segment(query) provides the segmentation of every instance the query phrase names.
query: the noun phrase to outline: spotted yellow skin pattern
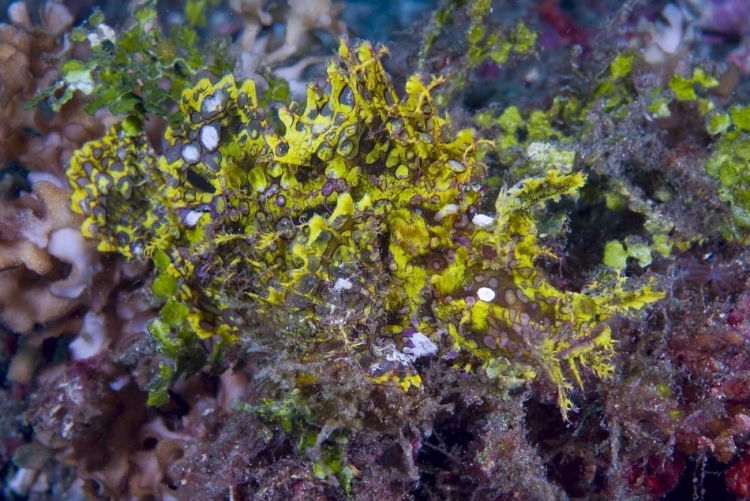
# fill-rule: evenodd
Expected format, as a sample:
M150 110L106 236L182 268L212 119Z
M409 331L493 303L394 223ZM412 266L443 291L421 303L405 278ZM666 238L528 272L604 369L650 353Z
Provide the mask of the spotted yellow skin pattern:
M418 374L403 356L415 331L427 336L439 349L438 355L465 367L503 356L529 367L528 374L544 373L558 385L563 413L570 409L568 378L581 382L580 366L589 366L602 377L611 371L612 340L604 319L659 299L648 287L627 295L619 286L592 296L556 290L534 264L547 251L537 244L533 210L548 200L575 194L585 180L581 174L563 175L551 170L546 177L530 179L500 194L492 224L474 225L486 173L476 158L477 139L473 130L452 131L449 119L435 111L430 92L442 82L416 75L408 79L404 95L396 93L380 62L385 50L364 42L354 46L342 41L337 58L329 64L325 83L308 86L306 106L270 110L259 107L253 81L237 84L230 75L214 84L205 79L183 94L180 106L185 119L179 128L166 130L163 153L157 154L143 136L129 136L117 126L102 139L86 145L72 157L69 178L74 190L73 209L86 216L83 233L99 240L100 250L145 260L160 250L172 261L165 272L179 279L175 300L188 306L187 324L202 338L218 336L231 340L250 332L249 326L280 325L278 335L297 335L307 356L325 356L343 349L357 354L375 382L394 381L405 390L422 384Z

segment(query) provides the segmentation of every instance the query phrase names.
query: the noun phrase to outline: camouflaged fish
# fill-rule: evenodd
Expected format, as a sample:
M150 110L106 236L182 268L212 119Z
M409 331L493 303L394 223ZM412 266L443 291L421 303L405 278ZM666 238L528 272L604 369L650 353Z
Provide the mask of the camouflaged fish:
M204 338L219 336L229 341L248 334L247 324L260 325L273 317L275 326L305 321L311 328L299 341L319 353L343 349L356 353L375 382L393 381L406 390L422 383L412 363L421 356L441 357L463 367L505 360L520 365L529 379L542 372L557 385L564 415L571 407L569 379L582 383L580 369L587 366L602 378L611 372L612 338L607 318L645 305L662 297L648 286L628 293L618 285L593 295L557 290L534 262L548 251L537 243L534 209L548 200L575 195L586 179L581 173L565 174L553 170L503 191L492 215L478 210L486 180L485 167L476 160L477 137L472 129L453 131L448 117L436 111L430 91L442 81L415 75L408 79L403 97L395 91L380 61L386 50L367 43L341 43L338 56L329 63L326 82L308 86L305 107L260 108L253 80L237 84L230 74L214 84L205 79L183 94L180 105L185 122L166 131L162 153L155 152L143 134L129 134L120 126L113 127L103 139L89 143L73 156L68 174L74 190L73 209L86 217L82 230L87 237L98 239L101 252L117 252L134 259L155 259L162 276L171 282L168 305L181 305L179 322ZM296 327L290 325L277 334L283 336Z

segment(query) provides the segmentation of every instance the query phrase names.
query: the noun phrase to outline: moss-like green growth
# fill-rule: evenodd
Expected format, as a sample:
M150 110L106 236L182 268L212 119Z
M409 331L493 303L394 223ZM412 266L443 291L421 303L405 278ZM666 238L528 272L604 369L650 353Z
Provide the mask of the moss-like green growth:
M300 390L296 389L289 392L280 400L264 398L260 405L252 406L238 400L232 404L234 410L250 413L258 417L262 422L272 426L280 427L283 432L294 437L298 449L312 460L312 473L321 480L333 478L338 482L347 496L351 496L354 470L347 461L345 447L348 440L347 433L329 426L320 429L313 423L314 417L312 412L305 403L305 399Z
M454 55L450 64L444 68L445 84L433 94L433 99L439 107L446 107L454 94L464 88L471 77L471 72L484 62L491 61L498 65L506 65L514 56L525 57L534 53L538 35L521 21L512 27L502 27L492 20L492 2L488 0L479 0L467 2L463 0L448 0L434 14L429 25L424 32L417 68L420 72L426 71L428 62L437 59L442 59L446 52ZM452 30L464 34L461 47L452 46L441 53L442 47L436 48L435 44L441 35Z
M624 243L616 240L608 242L605 245L603 264L620 271L624 271L626 267L628 258L631 258L638 262L639 266L645 267L651 264L652 260L652 247L634 237L628 237ZM663 236L662 234L659 247L662 251L668 243L662 242Z
M62 75L54 85L40 93L28 106L35 106L43 101L56 112L79 91L91 97L85 108L90 114L106 107L115 115L128 115L138 130L148 114L167 117L174 123L182 119L180 113L173 113L173 109L183 91L190 86L199 73L208 69L209 62L202 54L195 30L185 26L171 25L168 36L164 35L159 25L155 1L151 0L137 7L134 14L134 25L118 33L104 23L104 17L98 10L80 27L73 31L71 38L74 42L89 42L91 50L85 61L69 60L62 67ZM199 17L207 0L188 2L187 10ZM217 56L210 64L220 70L230 66Z
M635 56L631 54L620 54L611 62L610 69L611 77L616 80L628 76L632 71Z
M723 230L724 237L731 240L746 241L750 227L750 174L747 167L750 162L750 107L734 105L727 113L716 113L709 118L707 128L709 132L719 135L711 155L707 161L705 167L707 173L720 182L721 186L719 193L720 198L731 205L732 220Z
M709 89L719 85L718 79L708 74L700 68L695 68L691 78L685 78L678 74L673 75L669 83L669 87L674 91L676 99L680 101L694 101L698 99L698 95L696 92L696 86L700 86L704 89Z
M498 64L506 64L512 52L527 54L533 52L537 37L536 33L528 28L523 22L519 23L515 28L504 35L500 30L492 29L487 25L487 20L491 14L493 3L489 0L476 0L468 3L468 13L470 24L466 34L468 45L469 66L473 68L488 57Z
M206 26L207 20L206 11L212 6L218 5L219 0L187 0L184 9L185 18L191 26L198 27Z
M576 195L586 177L571 171L571 154L540 144L539 174L500 192L494 214L483 214L478 210L487 175L476 157L477 139L473 130L451 131L448 118L436 112L431 93L441 80L409 77L403 97L395 92L380 60L385 51L368 43L341 43L338 60L330 62L326 85L309 85L305 109L279 108L279 126L274 128L268 110L259 105L252 80L237 84L230 75L214 84L205 79L183 93L180 104L183 121L166 131L164 155L154 154L144 136L129 136L116 126L102 140L89 143L73 156L69 176L74 189L73 208L85 216L84 235L100 240L99 249L139 259L153 258L159 272L153 292L168 297L159 320L152 323L152 332L173 355L179 345L189 346L192 333L202 338L217 337L229 342L264 328L298 343L304 359L347 353L360 359L372 382L393 382L408 392L422 385L413 361L422 356L439 356L459 366L486 365L496 359L509 360L530 378L539 373L555 382L564 416L573 406L568 394L573 380L581 385L583 367L602 377L610 375L613 343L606 320L661 298L651 287L627 291L620 284L588 294L558 290L535 264L550 252L539 244L535 213L548 201Z
M615 240L606 243L605 245L603 263L608 266L617 270L624 270L627 264L628 253L621 242Z
M696 102L698 112L702 115L706 115L714 109L714 103L710 98L706 97L707 91L719 85L719 81L713 76L707 73L702 68L694 68L692 76L688 78L677 73L673 74L669 82L669 92L656 92L651 96L648 108L649 112L653 118L666 118L671 116L670 104L674 101L681 102Z

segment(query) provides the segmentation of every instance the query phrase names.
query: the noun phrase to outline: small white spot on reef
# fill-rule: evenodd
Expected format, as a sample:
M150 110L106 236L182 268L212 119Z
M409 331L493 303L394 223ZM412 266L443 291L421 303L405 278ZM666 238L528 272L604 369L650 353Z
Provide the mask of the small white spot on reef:
M114 391L119 391L127 385L130 380L130 375L124 374L117 378L113 381L109 383L110 388Z
M184 225L189 228L193 228L198 222L203 214L203 212L196 211L190 210L192 211L188 212L184 218Z
M219 134L216 126L212 125L205 125L201 128L200 135L200 139L202 144L206 150L210 151L214 151L217 147L219 143Z
M217 89L213 95L207 97L202 101L201 110L204 115L210 115L218 112L222 109L225 96L223 90Z
M450 159L447 163L450 169L455 172L461 173L466 171L466 166L463 164L455 160Z
M397 351L395 347L391 346L389 352L385 356L386 360L406 365L412 362L416 358L404 353Z
M87 359L99 354L104 347L107 339L107 335L103 319L99 316L89 312L84 317L82 328L78 335L68 346L71 358L76 361Z
M188 144L181 149L181 155L183 159L186 163L191 164L197 163L200 157L200 152L198 146L194 144Z
M114 43L117 36L115 30L109 26L103 23L97 26L95 33L89 33L87 37L92 47L100 46L103 42L108 41Z
M333 287L333 289L337 292L339 292L343 290L348 290L352 289L353 285L351 281L348 279L342 278L338 278L335 283Z
M434 217L434 221L439 223L441 221L448 215L452 215L458 213L459 207L455 204L448 204L442 208L436 213Z
M486 287L482 287L477 290L477 296L481 301L486 302L490 302L496 297L495 291L490 288Z
M490 226L494 222L494 218L490 216L482 214L477 214L472 218L472 223L477 226L484 227Z
M411 356L415 359L424 356L434 356L438 351L438 347L426 336L420 332L416 332L411 336L409 340L414 347L406 347L402 350Z

